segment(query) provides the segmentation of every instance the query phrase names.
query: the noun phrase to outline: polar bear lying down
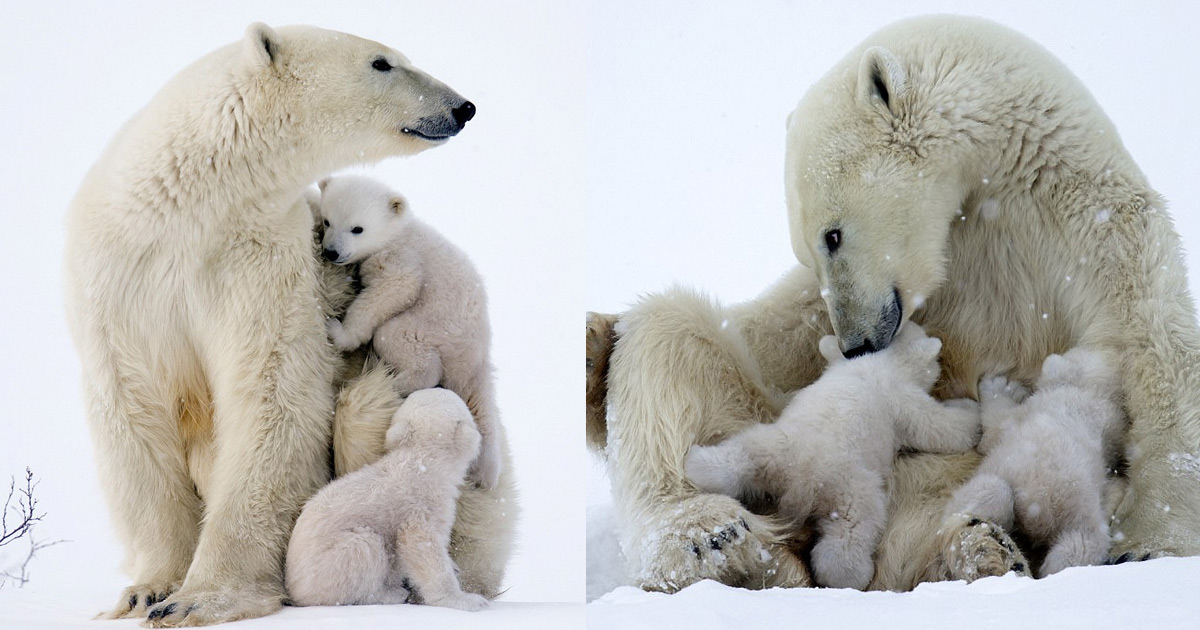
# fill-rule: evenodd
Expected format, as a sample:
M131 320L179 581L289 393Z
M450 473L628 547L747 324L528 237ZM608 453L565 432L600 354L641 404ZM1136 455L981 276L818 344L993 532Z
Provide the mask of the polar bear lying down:
M396 413L386 437L388 452L383 458L327 485L306 504L296 524L287 553L286 585L296 605L387 604L413 602L475 611L489 605L485 596L462 592L447 550L460 487L468 466L478 453L480 438L469 411L456 394L442 388L414 391Z
M815 518L820 537L810 555L814 580L820 586L865 589L874 572L873 556L887 520L887 488L896 454L901 448L940 453L967 452L979 440L980 420L977 402L967 399L940 403L928 394L939 375L938 358L941 340L926 336L919 326L908 322L888 349L852 359L843 358L834 336L825 336L819 349L830 365L818 380L795 395L776 423L754 426L714 446L692 446L684 465L689 478L701 491L714 492L746 500L764 494L776 497L779 515L796 528Z

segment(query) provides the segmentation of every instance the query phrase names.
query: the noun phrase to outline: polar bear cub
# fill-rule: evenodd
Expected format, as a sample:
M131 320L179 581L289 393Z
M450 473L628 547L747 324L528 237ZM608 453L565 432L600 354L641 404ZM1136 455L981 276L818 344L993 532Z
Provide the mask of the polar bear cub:
M1062 355L1047 356L1032 396L1021 386L999 375L981 380L980 391L983 434L978 450L986 456L972 479L956 491L945 512L948 519L959 515L989 520L1009 530L1015 524L1035 541L1049 545L1048 554L1036 574L1041 578L1068 567L1100 564L1107 560L1110 542L1104 504L1108 470L1114 465L1124 418L1120 405L1120 373L1100 352L1076 347Z
M305 505L291 537L286 560L286 585L294 603L301 605L382 604L416 602L473 611L488 607L486 597L462 591L448 549L458 496L468 466L478 452L480 437L467 408L457 395L443 388L414 391L396 412L386 436L387 453L380 460L330 483Z
M483 282L466 255L437 232L413 217L404 198L380 183L365 177L343 176L320 181L320 213L323 219L323 256L336 265L358 264L363 289L347 308L342 320L328 320L329 335L337 349L347 351L371 342L373 350L395 370L401 397L418 390L442 386L458 394L470 409L483 440L479 456L470 469L468 480L484 489L495 487L501 470L499 418L494 399L492 368L489 357L490 333Z
M874 573L873 555L886 523L886 488L897 452L902 448L944 453L969 451L977 442L981 424L977 404L967 399L942 404L928 394L940 373L938 362L941 340L927 336L918 325L907 322L889 348L852 359L843 358L835 336L824 336L818 347L830 364L818 380L795 394L776 423L754 426L714 446L692 446L684 463L688 477L700 490L748 500L770 495L778 501L779 515L798 527L814 517L820 537L812 552L812 568L816 582L824 586L866 589Z

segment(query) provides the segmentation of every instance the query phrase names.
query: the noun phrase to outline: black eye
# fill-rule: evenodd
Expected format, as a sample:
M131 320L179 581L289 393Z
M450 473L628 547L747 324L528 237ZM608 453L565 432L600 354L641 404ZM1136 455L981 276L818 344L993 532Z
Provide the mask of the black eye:
M394 68L385 58L381 57L376 57L372 63L372 68L378 71L383 72L387 72Z
M324 220L323 223L324 227L329 227L330 225L329 221L328 220Z
M362 227L355 226L357 227L352 228L351 232L354 234L360 234L364 231Z
M834 229L827 231L824 235L824 239L827 250L830 255L834 254L840 246L842 241L842 235L840 229Z

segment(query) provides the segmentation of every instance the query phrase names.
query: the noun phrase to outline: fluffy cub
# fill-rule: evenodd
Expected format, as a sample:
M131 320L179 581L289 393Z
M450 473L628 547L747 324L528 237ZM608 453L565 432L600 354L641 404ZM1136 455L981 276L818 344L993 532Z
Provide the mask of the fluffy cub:
M776 423L752 427L715 446L692 446L685 463L688 478L701 490L751 500L768 494L778 500L779 514L798 527L814 518L820 537L811 554L815 581L822 586L866 589L874 573L873 555L886 523L886 488L897 452L903 448L944 453L971 450L979 436L980 418L975 402L963 400L940 403L928 395L939 374L940 339L927 337L921 327L908 322L888 349L846 360L839 351L836 337L825 336L818 347L830 365L815 383L797 392Z
M380 460L332 482L306 504L296 524L287 553L285 583L296 605L320 605L422 603L473 611L488 607L484 596L462 592L448 548L460 486L469 465L478 452L480 436L465 405L456 395L442 388L413 392L397 411L386 437L387 454Z
M328 319L328 332L336 348L346 352L370 342L373 350L396 371L396 381L401 397L417 390L441 386L459 394L471 411L483 440L480 451L468 474L469 481L485 489L495 487L501 470L499 426L489 353L491 336L483 281L466 255L434 230L413 217L404 198L382 184L368 178L346 176L321 180L320 214L323 218L323 257L337 265L358 264L363 289L350 304L341 320Z
M1102 564L1108 557L1109 534L1104 501L1108 471L1114 465L1125 420L1120 407L1120 373L1100 352L1075 347L1062 355L1050 355L1045 361L1032 397L1023 387L1001 376L982 379L980 387L983 434L978 450L986 456L972 480L957 490L945 513L948 519L961 515L986 519L1011 530L1015 524L1036 542L1048 545L1050 550L1036 574L1041 578L1070 566Z

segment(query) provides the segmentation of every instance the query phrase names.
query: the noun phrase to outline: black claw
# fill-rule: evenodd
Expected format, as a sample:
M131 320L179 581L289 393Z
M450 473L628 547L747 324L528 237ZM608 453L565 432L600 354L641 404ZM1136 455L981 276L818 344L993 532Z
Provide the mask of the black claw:
M192 612L196 609L197 605L196 604L192 604L186 608L182 616L182 617L186 617Z
M173 614L176 609L177 605L176 603L172 603L165 606L155 609L149 613L148 618L152 620L160 619Z
M1017 562L1013 564L1012 568L1014 572L1021 573L1025 573L1025 564Z
M978 525L982 522L981 519L977 518L973 518L969 520L968 525L972 527Z
M745 519L741 517L740 522L743 528L749 533L750 529Z
M721 543L719 538L714 537L709 540L710 549L715 550L721 550Z
M1130 561L1134 558L1132 552L1125 552L1118 557L1112 561L1112 564L1122 564Z
M131 610L135 609L138 605L138 594L131 594L129 600L128 605Z
M694 555L698 558L701 556L700 548L697 544L693 542L691 545L691 549Z

